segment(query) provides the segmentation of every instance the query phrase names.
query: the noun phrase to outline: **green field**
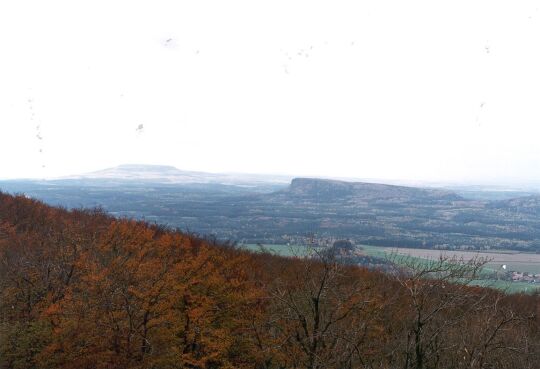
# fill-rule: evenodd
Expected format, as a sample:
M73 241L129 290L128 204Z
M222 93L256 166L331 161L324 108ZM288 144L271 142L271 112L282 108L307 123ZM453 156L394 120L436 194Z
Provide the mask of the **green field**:
M479 252L461 251L447 251L403 248L397 249L393 248L362 245L364 252L370 256L382 258L388 258L393 254L414 259L418 261L425 260L432 260L438 258L441 254L451 257L463 258L464 261L469 260L475 256L484 257L490 260L484 269L489 272L499 271L502 265L506 265L508 270L513 270L521 272L540 273L540 255L506 250L502 251ZM540 291L540 285L523 282L514 282L490 279L475 281L475 285L503 290L508 293L532 293L536 291Z
M512 282L506 281L488 280L486 281L480 281L474 284L484 287L488 287L505 291L505 292L510 294L515 293L529 293L540 292L540 287L538 284L534 284L523 282Z
M373 257L386 259L393 256L393 261L398 261L402 258L412 259L417 262L421 262L436 259L442 254L452 257L462 258L466 261L475 256L486 257L492 260L487 263L486 271L491 272L499 270L502 264L507 265L507 270L514 270L522 272L536 273L540 273L540 255L535 254L521 253L510 251L484 252L480 253L465 251L446 251L419 249L392 248L364 245L360 245L366 255ZM273 254L287 257L296 256L306 256L311 250L310 246L277 244L266 244L261 246L254 244L244 244L239 247L256 252L264 250ZM540 285L536 285L524 282L514 282L490 279L477 281L473 284L502 290L508 293L532 293L536 291L540 291Z
M504 265L506 265L506 270L511 271L526 272L536 274L540 274L540 254L519 252L506 250L500 251L484 251L480 252L472 251L453 251L406 248L395 248L367 246L361 246L366 252L369 255L375 256L386 255L393 253L400 255L407 255L413 257L427 259L437 259L442 255L450 257L462 258L465 260L469 260L475 257L485 258L490 269L495 270L499 270Z

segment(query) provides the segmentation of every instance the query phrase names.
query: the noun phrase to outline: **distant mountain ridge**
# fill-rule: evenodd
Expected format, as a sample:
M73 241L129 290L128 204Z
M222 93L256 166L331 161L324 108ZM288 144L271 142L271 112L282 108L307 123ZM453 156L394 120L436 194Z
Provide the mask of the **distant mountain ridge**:
M302 189L297 185L308 186L315 186L320 196L326 186L332 192L346 194L352 191L362 190L366 194L381 191L393 198L401 196L414 196L437 198L441 199L446 196L449 200L457 201L461 198L483 200L502 200L526 196L540 193L536 190L502 185L498 186L455 184L440 182L431 182L366 178L321 176L305 177L290 175L257 174L243 173L214 173L198 171L182 170L170 165L124 164L92 172L51 179L22 179L18 181L45 182L51 184L106 186L138 185L153 184L178 185L232 186L238 189L243 187L256 189L265 192L283 189L292 184L291 191L300 195L307 187ZM414 188L418 189L415 194Z
M173 166L159 165L125 164L118 166L80 175L65 177L61 179L68 180L70 179L83 180L93 179L112 180L138 181L171 184L189 184L193 183L208 184L243 185L274 184L280 184L287 185L291 179L291 176L275 175L251 174L227 173L212 173L197 171L189 171L181 170Z
M291 181L291 185L284 191L292 195L308 197L315 197L344 198L348 197L360 199L385 199L420 200L428 200L463 201L462 197L451 191L441 189L410 187L375 183L357 182L349 182L336 180L312 178L295 178Z

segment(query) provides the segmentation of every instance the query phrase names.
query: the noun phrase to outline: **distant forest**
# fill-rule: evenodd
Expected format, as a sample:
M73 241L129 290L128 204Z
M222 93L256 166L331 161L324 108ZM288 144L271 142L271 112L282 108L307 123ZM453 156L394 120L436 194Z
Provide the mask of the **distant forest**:
M233 368L275 369L295 368L464 369L507 368L538 369L540 361L540 295L506 295L501 292L469 285L483 265L482 259L464 263L453 260L435 260L430 263L414 264L385 273L339 263L339 256L329 251L287 259L268 254L254 254L229 245L141 221L113 217L101 210L66 209L51 207L33 199L0 193L0 369L22 369Z

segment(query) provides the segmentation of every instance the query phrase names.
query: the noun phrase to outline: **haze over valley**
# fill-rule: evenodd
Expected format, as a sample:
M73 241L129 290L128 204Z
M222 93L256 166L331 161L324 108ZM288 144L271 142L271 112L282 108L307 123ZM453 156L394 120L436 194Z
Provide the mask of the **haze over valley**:
M540 193L530 190L500 187L464 186L451 188L413 187L318 178L295 178L283 176L236 174L218 174L184 171L169 166L125 165L92 173L51 180L20 180L0 182L0 190L23 194L69 208L98 206L119 217L132 217L240 243L287 244L307 244L314 238L324 242L341 238L350 239L356 243L392 247L413 247L455 250L475 250L508 249L535 252L540 251Z

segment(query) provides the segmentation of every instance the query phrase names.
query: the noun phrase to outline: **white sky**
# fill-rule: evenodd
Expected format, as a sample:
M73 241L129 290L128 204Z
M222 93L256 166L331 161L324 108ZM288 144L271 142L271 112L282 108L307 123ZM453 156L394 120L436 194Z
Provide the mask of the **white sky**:
M426 180L540 180L540 5L539 1L402 1L253 1L43 1L1 0L0 5L0 178L45 177L80 173L126 163L169 164L181 169Z

